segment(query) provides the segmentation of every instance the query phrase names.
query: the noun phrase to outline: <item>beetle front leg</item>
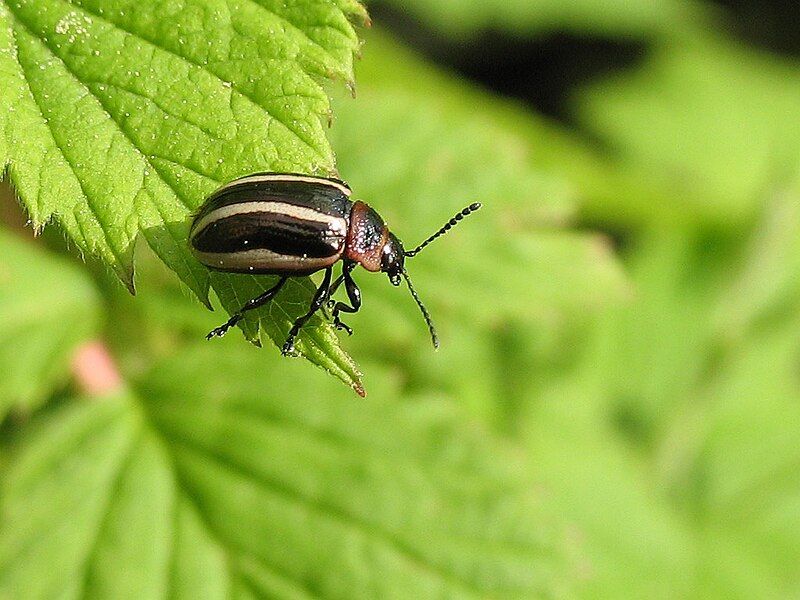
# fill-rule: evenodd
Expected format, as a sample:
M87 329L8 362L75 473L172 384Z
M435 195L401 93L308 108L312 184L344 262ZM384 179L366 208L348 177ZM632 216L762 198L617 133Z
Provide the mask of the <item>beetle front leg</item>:
M295 321L282 348L282 355L288 355L294 352L294 340L299 333L303 325L322 307L329 296L331 284L332 272L332 267L327 267L323 280L315 294L308 312Z
M228 329L236 325L244 316L245 312L258 308L271 300L278 293L285 283L288 277L281 277L277 284L260 295L248 301L237 313L233 314L227 322L208 333L206 337L209 340L215 337L221 337L225 335Z
M360 290L355 282L352 278L351 272L356 267L355 263L348 263L343 269L342 275L340 279L344 280L346 292L351 305L340 302L335 303L332 310L332 316L335 327L340 330L344 330L351 336L353 332L352 329L340 320L339 312L352 313L356 313L360 308L362 303Z

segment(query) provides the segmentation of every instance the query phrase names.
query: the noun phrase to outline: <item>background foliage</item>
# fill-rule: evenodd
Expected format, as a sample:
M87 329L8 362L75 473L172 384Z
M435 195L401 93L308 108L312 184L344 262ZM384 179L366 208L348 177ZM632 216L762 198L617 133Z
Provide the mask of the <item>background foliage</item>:
M194 4L36 1L0 4L0 159L35 227L54 221L35 242L10 191L0 214L0 333L0 598L101 597L703 597L784 598L800 594L800 482L800 341L800 70L792 35L758 36L720 7L690 2L416 2L375 1L372 30L351 27L365 18L360 6L347 0ZM201 338L223 315L206 311L196 298L231 308L265 282L247 278L208 278L181 246L189 213L217 183L253 169L329 172L335 168L411 245L469 201L480 200L486 208L408 265L439 327L444 347L434 355L412 299L379 277L360 274L366 306L349 322L357 332L340 342L359 362L369 396L364 400L318 369L248 345L236 334L206 345ZM514 100L466 78L481 54L503 78L548 90L546 72L507 55L555 48L567 66L587 60L581 46L603 43L592 78L566 68L550 91L559 117L516 88ZM101 397L81 389L71 370L76 348L92 338L104 341L125 382ZM356 387L359 370L323 322L307 329L303 355ZM272 311L247 324L246 333L280 339L312 288L306 279ZM115 272L130 286L136 235L136 298L119 285ZM364 55L355 65L356 98L348 92L354 50Z

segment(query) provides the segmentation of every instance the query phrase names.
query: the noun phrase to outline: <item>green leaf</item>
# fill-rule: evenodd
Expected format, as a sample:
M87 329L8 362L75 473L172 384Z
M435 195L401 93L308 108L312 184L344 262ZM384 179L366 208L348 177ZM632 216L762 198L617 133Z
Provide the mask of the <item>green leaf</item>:
M660 447L659 461L665 466L663 478L672 496L699 525L709 561L704 573L705 595L746 595L756 590L760 596L780 598L792 593L800 583L795 567L800 557L798 506L800 491L795 475L800 455L796 441L800 435L800 382L797 375L800 296L797 246L800 227L797 184L772 198L742 255L736 261L723 292L712 299L715 318L708 321L718 345L714 366L695 394L683 401L678 417L671 421Z
M697 525L708 551L703 583L709 591L702 595L725 593L746 594L760 588L759 596L780 598L792 593L800 583L795 566L800 558L800 546L796 533L800 525L797 508L800 494L795 475L800 455L796 441L800 435L800 393L795 366L799 357L797 343L800 326L796 318L776 329L769 328L752 333L721 360L714 375L673 422L663 444L661 462L666 465L665 478L671 492Z
M575 0L568 2L557 0L493 0L478 2L467 0L440 0L436 2L421 0L376 0L374 4L388 4L419 18L425 25L435 27L446 35L457 37L473 35L481 31L503 29L517 34L538 33L559 29L571 31L629 36L668 33L672 27L680 28L698 18L704 12L693 2L682 0L663 0L659 2L651 2L647 0Z
M257 340L258 328L278 347L282 347L295 320L306 313L316 287L309 278L290 278L280 293L280 302L271 302L263 309L256 311L257 315L247 315L242 326L246 336ZM349 385L361 396L366 392L361 382L361 373L353 360L339 347L337 334L320 315L316 314L309 321L295 345L297 350L306 358ZM230 276L212 272L212 282L223 305L229 313L235 312L248 300L259 295L274 285L278 279L241 275L233 283Z
M534 337L545 329L549 336L624 298L630 289L605 237L570 228L580 185L561 167L568 159L552 161L550 128L526 110L488 94L438 70L379 31L372 31L366 38L367 57L358 66L358 102L337 101L332 138L342 172L359 197L377 208L407 247L413 247L464 206L478 200L483 208L405 265L430 311L442 337L441 351L433 355L419 311L406 289L391 287L384 277L364 273L357 279L363 291L364 306L358 314L344 320L357 331L348 343L359 352L399 370L411 389L441 389L481 412L509 404L509 363L528 350L505 344L506 334L519 329Z
M0 313L0 363L3 375L0 379L0 421L14 405L31 411L48 398L66 378L73 352L76 346L96 332L99 318L99 301L91 282L71 262L46 253L32 243L0 228Z
M342 171L358 194L384 214L392 229L411 248L466 204L481 201L485 207L460 225L458 229L406 264L412 276L424 282L425 295L468 318L492 322L500 315L541 317L559 311L580 311L618 298L625 290L625 282L603 238L568 231L578 193L571 179L550 166L539 168L548 136L532 116L436 70L380 32L372 32L367 39L369 57L359 68L359 105L337 104L337 121L331 133ZM398 294L381 280L371 285L388 299ZM407 82L412 76L416 85L409 89ZM403 136L394 135L403 126Z
M763 195L780 186L796 172L800 150L800 123L792 117L800 112L800 70L795 63L743 47L729 40L710 35L688 37L680 42L658 46L649 56L645 65L636 72L615 77L593 86L583 94L580 103L580 113L585 126L614 146L628 165L649 175L654 184L670 191L685 220L701 221L724 227L738 226L751 222L761 208Z
M737 340L767 322L774 320L782 322L793 317L793 310L800 296L800 221L800 181L777 190L765 197L765 206L748 242L744 246L744 257L738 261L736 276L728 282L717 303L713 323L718 332L728 340Z
M799 386L797 375L800 293L796 252L799 217L796 192L783 191L772 198L748 245L741 231L725 235L702 228L681 229L660 227L643 234L628 249L628 264L636 294L630 303L601 315L593 333L579 340L586 349L576 367L535 373L541 392L521 420L541 477L564 516L574 521L587 553L587 594L649 596L667 590L670 597L787 597L798 587L798 487L796 483Z
M163 364L124 397L74 402L47 415L24 435L2 480L0 500L0 594L22 599L56 595L105 598L284 597L358 598L375 597L536 597L564 591L566 573L556 521L541 511L526 469L512 452L480 435L442 403L426 401L407 406L394 401L391 387L383 390L386 401L354 401L324 381L304 378L304 369L289 367L289 377L266 377L283 362L276 356L265 370L261 355L242 347L221 357L204 347Z
M264 0L245 2L192 0L178 4L160 0L34 0L0 3L0 165L5 165L36 229L53 218L82 252L97 255L133 290L133 250L140 233L155 252L205 304L212 284L228 311L239 309L230 300L234 292L241 298L253 288L248 279L230 275L213 278L190 254L186 239L192 211L221 183L254 171L334 172L334 160L323 130L331 109L320 79L333 78L352 83L352 55L359 43L347 17L366 18L362 8L355 1L304 0L292 3ZM358 385L355 365L338 346L330 328L317 321L302 333L298 350L354 387ZM270 332L288 331L287 321L263 310L259 323ZM309 301L308 285L301 285L276 304ZM247 334L253 338L257 328L251 324Z
M537 475L549 492L546 501L570 524L571 540L581 551L582 559L579 579L576 583L581 598L703 597L689 594L693 587L692 573L696 563L694 539L691 530L665 497L660 496L649 471L651 465L634 454L597 410L596 395L573 371L568 377L549 381L545 392L538 396L535 406L529 406L523 428L529 447L531 461L538 466Z

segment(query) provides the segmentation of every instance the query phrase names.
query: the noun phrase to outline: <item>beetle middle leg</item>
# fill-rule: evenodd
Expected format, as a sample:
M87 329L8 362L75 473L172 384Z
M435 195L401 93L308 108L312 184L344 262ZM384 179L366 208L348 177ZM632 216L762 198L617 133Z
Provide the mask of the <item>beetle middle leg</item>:
M282 348L282 354L285 355L291 354L294 350L294 341L304 324L321 308L322 308L330 293L332 273L333 268L327 266L323 280L316 292L312 301L308 312L295 321Z
M234 326L244 317L244 313L262 306L274 298L289 278L285 276L279 280L277 284L260 295L248 301L237 313L233 314L227 322L208 333L206 339L210 339L224 336L228 329Z
M332 308L332 316L334 325L337 329L346 331L348 335L352 335L352 329L340 320L339 312L351 313L355 313L361 308L361 293L359 288L352 278L351 272L355 267L357 263L345 263L342 274L332 288L334 292L339 282L344 281L346 292L351 305L348 305L342 302L336 302Z

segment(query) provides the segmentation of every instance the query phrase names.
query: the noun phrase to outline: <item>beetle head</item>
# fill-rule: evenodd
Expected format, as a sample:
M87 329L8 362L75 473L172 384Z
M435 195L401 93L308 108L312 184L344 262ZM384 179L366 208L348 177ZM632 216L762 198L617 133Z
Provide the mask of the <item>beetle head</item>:
M399 286L401 282L401 277L404 271L404 265L405 253L402 242L393 234L389 233L387 241L383 247L381 261L381 271L387 273L390 281L394 286Z

